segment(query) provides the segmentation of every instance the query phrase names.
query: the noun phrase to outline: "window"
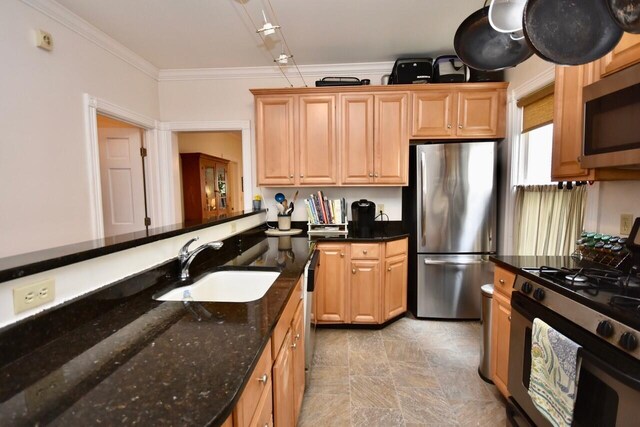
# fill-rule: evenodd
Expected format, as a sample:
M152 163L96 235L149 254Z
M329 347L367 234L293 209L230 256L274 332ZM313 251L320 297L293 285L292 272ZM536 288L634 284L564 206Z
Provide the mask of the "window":
M518 144L518 149L517 176L516 185L546 185L551 184L551 161L553 130L553 124L548 124L543 126L521 134Z

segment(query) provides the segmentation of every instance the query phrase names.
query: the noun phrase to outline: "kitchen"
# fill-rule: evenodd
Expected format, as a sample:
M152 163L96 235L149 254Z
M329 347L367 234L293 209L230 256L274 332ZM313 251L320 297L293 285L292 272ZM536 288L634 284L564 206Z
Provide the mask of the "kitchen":
M160 80L153 79L154 67L136 57L111 40L91 39L91 35L78 36L79 21L70 21L56 3L35 1L4 3L2 16L11 17L5 28L11 36L3 39L2 50L8 52L23 52L12 59L22 72L6 72L2 77L3 93L16 102L3 113L8 140L24 141L21 149L3 144L2 160L15 150L22 162L2 163L3 182L11 182L24 175L24 160L37 166L38 179L20 178L29 185L19 189L3 184L3 204L21 207L4 211L3 234L6 239L4 256L93 239L89 189L86 183L86 155L84 147L70 141L85 141L81 96L85 92L146 117L160 118L164 121L177 123L197 120L236 121L253 121L254 99L249 89L287 86L284 79L271 71L262 70L252 78L239 78L243 70L210 70L190 71L191 77L164 68ZM136 273L173 257L187 240L186 235L172 242L168 249L153 241L156 251L131 257L126 253L111 253L112 261L99 258L72 282L58 281L56 298L64 301ZM637 181L602 181L589 188L598 197L588 199L584 229L615 235L619 234L619 214L631 213L639 217L638 194ZM221 224L208 234L200 234L201 242L225 238L234 232L245 231L276 218L272 203L276 193L293 194L292 187L250 187L245 193L245 206L249 206L252 195L260 193L269 212L243 218L234 227L232 222ZM350 202L365 197L383 205L391 220L400 221L402 213L401 187L323 188L305 188L304 195L322 189L332 198L346 197ZM510 90L517 91L540 75L540 82L531 91L553 80L551 65L534 57L507 73ZM387 62L383 64L354 65L310 71L307 83L324 76L354 74L377 83L393 64ZM54 50L49 54L33 47L30 31L38 28L50 31L54 37ZM14 320L11 287L6 285L2 290L3 325ZM500 253L508 254L511 242L508 221L499 221ZM450 13L457 13L455 27L477 7L461 6ZM509 137L499 145L499 154L508 159L511 141ZM155 218L167 218L165 224L171 224L177 213L159 210ZM158 200L165 194L178 198L176 192L164 192L171 184L152 193ZM305 209L294 210L293 221L306 221ZM70 97L66 108L50 109ZM348 52L342 62L351 62L355 52ZM48 220L42 221L42 206L47 208ZM42 125L34 127L31 121L36 117ZM259 64L271 64L271 58L265 58ZM244 123L236 123L237 128L245 132ZM43 68L50 72L45 76L39 73ZM285 7L276 5L279 15ZM172 135L163 135L164 144ZM191 68L204 68L196 62ZM250 136L255 131L249 126Z

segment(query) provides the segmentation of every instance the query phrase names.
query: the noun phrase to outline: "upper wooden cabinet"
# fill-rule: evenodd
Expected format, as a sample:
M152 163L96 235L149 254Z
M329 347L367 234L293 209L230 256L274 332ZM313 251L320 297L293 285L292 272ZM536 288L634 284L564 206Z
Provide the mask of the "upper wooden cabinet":
M406 185L408 181L408 157L409 143L407 123L408 111L408 93L366 94L340 94L341 127L340 138L340 151L342 158L341 184L346 185L367 185L371 184Z
M621 40L617 46L600 60L600 72L601 76L605 76L625 68L636 63L640 62L640 35L638 34L624 33Z
M228 160L211 156L201 153L181 153L182 180L184 211L184 217L187 221L207 219L231 212L229 186Z
M408 154L410 137L444 139L503 138L505 133L506 89L509 83L468 83L464 84L404 85L315 88L252 89L255 98L257 175L258 185L270 186L291 185L347 186L352 185L400 186L408 184Z
M506 131L506 86L501 88L475 89L467 89L465 84L449 86L449 89L416 92L412 93L413 116L411 136L415 138L456 139L483 138L504 138Z
M289 95L287 96L266 96L256 97L256 149L258 185L337 185L337 172L336 95Z

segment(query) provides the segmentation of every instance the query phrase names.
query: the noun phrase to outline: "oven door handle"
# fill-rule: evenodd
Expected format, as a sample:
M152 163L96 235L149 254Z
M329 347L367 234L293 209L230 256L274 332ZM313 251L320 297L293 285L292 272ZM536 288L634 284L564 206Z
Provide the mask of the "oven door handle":
M603 361L598 357L581 347L578 354L585 360L589 361L590 363L624 384L637 391L640 391L640 379L632 376L620 370L614 366Z

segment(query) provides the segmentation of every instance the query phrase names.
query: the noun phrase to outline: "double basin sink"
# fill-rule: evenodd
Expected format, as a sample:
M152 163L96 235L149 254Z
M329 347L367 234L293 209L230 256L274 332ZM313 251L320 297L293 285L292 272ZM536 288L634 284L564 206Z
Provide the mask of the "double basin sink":
M155 298L160 301L185 301L208 302L245 302L254 301L262 298L280 275L279 271L231 270L215 271L188 285L176 288Z

